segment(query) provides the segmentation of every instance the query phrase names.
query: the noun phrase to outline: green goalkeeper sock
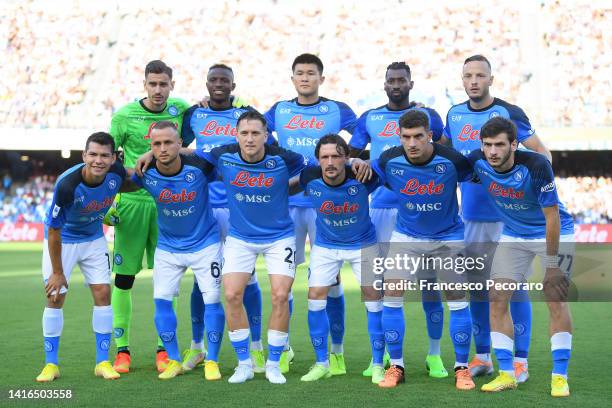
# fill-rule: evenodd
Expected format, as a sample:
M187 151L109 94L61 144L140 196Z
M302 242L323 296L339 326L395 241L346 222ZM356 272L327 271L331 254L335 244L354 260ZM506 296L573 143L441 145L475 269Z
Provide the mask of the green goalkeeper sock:
M132 304L131 289L125 290L117 287L113 287L111 299L111 303L113 311L113 329L115 341L117 348L127 348L129 345L129 331L132 312Z
M175 296L173 299L173 308L176 314L177 307L178 303L178 297ZM159 336L158 337L158 350L163 349L164 349L164 345L163 342Z

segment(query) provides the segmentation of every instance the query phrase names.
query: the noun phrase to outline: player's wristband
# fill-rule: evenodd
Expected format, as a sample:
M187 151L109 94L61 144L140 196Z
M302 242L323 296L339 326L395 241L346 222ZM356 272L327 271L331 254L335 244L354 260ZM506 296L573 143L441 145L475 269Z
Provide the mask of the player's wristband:
M546 255L544 262L546 268L558 268L559 266L558 259L558 255Z

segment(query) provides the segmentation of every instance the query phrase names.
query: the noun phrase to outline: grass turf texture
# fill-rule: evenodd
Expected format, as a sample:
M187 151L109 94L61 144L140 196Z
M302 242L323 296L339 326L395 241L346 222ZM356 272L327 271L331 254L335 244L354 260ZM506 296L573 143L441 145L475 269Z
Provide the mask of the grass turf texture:
M133 372L116 381L105 381L93 376L95 350L91 325L92 301L89 290L83 286L83 276L77 271L73 272L64 312L65 322L60 348L61 378L50 384L37 384L34 379L44 365L41 319L45 302L40 270L41 244L1 243L0 248L0 302L3 363L0 367L0 406L85 406L108 407L131 406L190 406L205 404L212 407L231 406L364 406L422 406L512 407L529 405L548 406L611 406L612 394L609 384L609 357L612 353L610 314L610 303L572 303L575 333L570 371L571 398L556 400L549 396L551 362L546 307L544 303L534 303L534 322L529 365L531 378L517 390L494 394L485 394L477 390L461 392L455 390L453 375L446 379L432 379L427 376L424 363L428 345L424 319L420 303L408 303L405 308L407 328L405 342L406 384L390 390L379 389L360 374L370 360L365 309L361 303L357 286L349 268L345 266L342 275L345 287L347 316L345 343L347 375L307 384L298 381L315 360L308 334L306 267L300 266L294 288L295 303L290 339L297 356L284 386L273 386L260 374L247 384L233 385L226 383L237 361L226 334L219 362L224 379L216 382L205 382L200 368L168 382L159 381L154 366L156 342L153 314L151 270L140 272L135 283L131 344ZM182 282L178 311L179 321L178 339L182 350L190 344L189 297L194 277L189 271ZM72 389L72 400L8 400L8 389ZM452 371L454 356L448 333L448 313L446 313L441 355L448 370ZM260 257L258 269L264 300L264 319L267 323L270 308L268 280ZM476 379L477 388L492 377ZM263 338L265 344L266 325L264 325Z

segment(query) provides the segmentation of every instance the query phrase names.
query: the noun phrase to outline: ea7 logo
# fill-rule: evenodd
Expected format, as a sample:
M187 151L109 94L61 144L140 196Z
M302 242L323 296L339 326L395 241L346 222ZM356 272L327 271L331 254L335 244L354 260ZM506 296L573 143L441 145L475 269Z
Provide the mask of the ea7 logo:
M452 115L451 117L451 121L455 122L460 121L462 116L460 115Z
M377 121L382 120L384 119L384 115L371 115L370 118L372 121Z
M550 192L554 190L555 189L555 185L554 181L546 185L541 188L541 192Z

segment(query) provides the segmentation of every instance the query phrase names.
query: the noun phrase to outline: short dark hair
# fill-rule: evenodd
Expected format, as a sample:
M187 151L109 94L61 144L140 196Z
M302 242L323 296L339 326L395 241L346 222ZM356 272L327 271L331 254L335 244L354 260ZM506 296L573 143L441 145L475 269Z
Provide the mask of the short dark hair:
M145 71L145 79L150 73L159 74L164 74L164 73L168 75L171 80L173 72L171 68L164 63L163 61L159 60L154 60L149 62L146 66Z
M404 70L406 71L409 78L411 77L411 73L409 65L404 62L393 62L387 66L385 74L390 70Z
M178 133L178 128L177 124L171 121L167 120L164 120L157 122L152 126L151 130L161 130L169 128L175 129L174 130Z
M297 64L315 64L317 67L320 75L322 76L324 67L322 62L320 58L313 54L305 53L300 55L295 58L292 64L292 71L294 71Z
M330 133L325 135L319 139L316 145L315 150L315 156L318 160L321 146L325 144L336 144L336 149L338 153L345 156L349 156L349 147L346 141L342 137L337 134Z
M109 133L105 132L95 132L90 135L87 139L85 147L85 151L87 151L90 143L92 142L97 144L111 147L111 152L114 153L115 151L115 143L113 137Z
M491 65L489 61L485 56L478 54L477 54L467 58L464 62L464 65L470 62L478 61L481 62L485 62L491 71Z
M239 116L236 123L236 127L238 128L240 123L243 121L248 120L257 120L261 122L265 130L267 127L267 122L264 116L260 113L256 111L252 110L247 110Z
M419 110L415 109L410 109L400 117L399 122L400 128L407 129L422 127L428 132L430 130L429 119L427 115L423 112Z
M216 63L218 64L213 64L213 65L209 67L209 72L214 69L224 69L230 71L233 75L233 71L232 68L227 65L220 63Z
M496 137L498 135L505 132L507 136L510 143L514 142L517 138L517 129L514 123L510 120L500 116L498 116L488 120L481 128L480 133L480 139L483 140L486 138Z

